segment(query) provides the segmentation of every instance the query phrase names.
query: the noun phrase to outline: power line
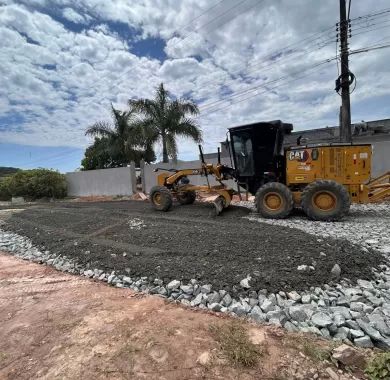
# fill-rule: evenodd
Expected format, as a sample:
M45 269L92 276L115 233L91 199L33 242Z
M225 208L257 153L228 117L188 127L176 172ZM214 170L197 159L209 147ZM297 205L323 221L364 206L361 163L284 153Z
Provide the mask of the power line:
M360 16L350 19L350 21L360 20L364 20L363 21L370 18L377 17L384 14L390 13L390 8L386 8L382 9L370 14Z
M233 97L239 96L248 92L252 91L253 88L256 88L260 85L256 85L253 87L251 87L240 90L229 96L226 98L235 98ZM226 99L219 99L221 100L217 100L210 103L206 103L202 108L202 110L209 108L211 106L213 106L218 103L222 102ZM273 83L274 82L285 78L289 76L289 74L287 74L277 79L264 83L261 84L261 86ZM305 51L301 53L307 53L307 51ZM334 42L333 40L332 43Z
M218 111L222 111L230 107L235 104L237 104L258 96L267 93L274 90L275 89L299 79L302 79L308 76L313 74L315 72L321 70L322 67L317 67L315 70L310 72L293 78L283 83L280 83L270 88L268 88L263 91L262 92L251 95L242 99L239 99L226 105L222 107L210 110L209 109L208 114L204 115L207 116L211 113L214 113ZM321 64L321 66L326 63L329 63L325 62ZM309 69L307 70L313 70L313 68ZM331 60L328 61L330 62Z
M209 21L203 24L197 28L193 30L185 36L184 37L184 38L171 45L170 47L174 47L179 44L180 44L186 40L189 36L203 28L209 25L219 18L230 12L232 10L236 8L248 0L241 0L240 2L229 8L224 12L221 14L220 14Z
M370 47L370 46L358 49L352 50L350 51L350 55L355 54L369 52L369 51L382 49L390 47L390 43L388 44L381 45L379 46L375 46L375 45Z
M197 20L207 13L208 13L214 9L225 0L221 0L209 8L205 10L200 14L189 22L190 23L184 24L175 30L175 32L179 31L181 29L185 29L190 25L192 24Z
M254 92L261 88L267 88L263 93L271 91L274 88L278 87L280 85L270 88L266 87L272 84L283 81L291 76L294 77L302 73L302 69L291 74L288 74L273 80L251 88L239 94L232 94L234 95L238 95L239 99L242 95L245 95L251 92ZM316 63L303 69L303 71L312 70L316 68L332 61L336 59L336 57L332 57ZM230 103L229 105L237 103L251 98L260 94L256 94ZM214 112L225 108L227 107L219 108L212 107L208 107L213 110L208 109L207 112ZM232 100L232 96L221 101L222 103ZM203 108L202 111L206 111ZM305 77L306 75L302 76Z

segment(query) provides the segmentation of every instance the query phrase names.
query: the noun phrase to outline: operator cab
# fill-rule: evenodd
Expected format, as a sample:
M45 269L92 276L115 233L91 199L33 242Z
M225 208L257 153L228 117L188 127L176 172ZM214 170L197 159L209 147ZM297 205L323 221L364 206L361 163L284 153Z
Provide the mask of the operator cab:
M229 131L231 143L231 152L235 168L235 176L239 184L254 194L260 186L270 181L275 181L284 182L285 170L285 164L283 158L283 145L284 135L291 133L294 126L277 120L268 122L261 122L230 128Z

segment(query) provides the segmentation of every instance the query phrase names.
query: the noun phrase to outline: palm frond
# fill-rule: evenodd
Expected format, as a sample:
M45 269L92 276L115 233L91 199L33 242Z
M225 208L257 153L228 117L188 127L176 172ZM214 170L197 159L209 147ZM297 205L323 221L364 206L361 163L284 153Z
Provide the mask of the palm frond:
M195 103L191 101L185 100L179 99L181 100L177 100L177 106L184 115L186 114L190 114L194 116L198 115L200 112L198 107Z
M202 133L197 123L193 120L189 118L186 118L181 120L181 122L176 125L174 129L175 134L184 137L188 137L192 138L195 142L200 143L202 142Z
M110 123L102 121L99 121L94 124L85 131L85 135L88 136L103 136L108 137L112 136L116 133L115 132L111 127Z

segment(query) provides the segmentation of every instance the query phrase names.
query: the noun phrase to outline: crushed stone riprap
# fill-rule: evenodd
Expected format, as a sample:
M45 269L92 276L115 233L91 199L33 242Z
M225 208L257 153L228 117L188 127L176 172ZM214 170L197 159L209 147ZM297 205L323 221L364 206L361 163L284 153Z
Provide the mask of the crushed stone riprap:
M365 248L373 248L383 253L390 254L390 202L376 204L352 204L349 214L343 220L336 222L332 222L310 221L304 214L297 212L289 218L281 220L274 220L262 218L256 214L252 214L248 215L248 219L262 223L266 223L272 225L297 229L318 236L325 238L331 238L344 239L361 246ZM236 204L246 207L252 211L255 211L253 202L247 202L243 201Z

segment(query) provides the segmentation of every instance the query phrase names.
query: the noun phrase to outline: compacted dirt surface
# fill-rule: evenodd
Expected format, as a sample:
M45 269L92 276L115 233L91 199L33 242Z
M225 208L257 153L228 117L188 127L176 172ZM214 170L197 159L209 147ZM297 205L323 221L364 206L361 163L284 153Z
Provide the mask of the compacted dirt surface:
M363 379L362 370L358 368L345 370L338 369L329 359L332 351L331 343L313 337L300 334L289 334L276 327L258 326L242 321L204 311L187 309L156 297L133 292L128 289L118 289L99 282L59 272L49 267L27 262L0 252L0 379L10 380L53 379L223 379ZM231 331L241 331L234 344L229 341ZM240 361L232 363L231 350L239 353ZM367 352L360 351L364 359L357 364L363 368ZM218 331L228 332L223 336ZM238 344L241 351L235 351Z
M337 263L342 269L342 277L352 279L370 279L372 275L371 269L383 262L380 253L365 251L347 241L320 238L295 229L255 222L242 218L250 212L247 208L231 207L217 217L213 216L212 206L202 203L186 206L174 206L171 212L164 213L153 210L148 202L127 201L122 202L78 203L59 203L30 206L6 219L1 228L29 237L38 248L67 256L85 264L89 263L91 269L98 268L108 273L114 270L118 273L136 277L147 276L152 280L158 277L167 283L174 279L186 281L193 279L212 284L214 289L225 289L233 293L240 292L239 282L250 274L252 289L256 290L265 288L271 291L290 290L300 290L330 282L330 270ZM316 270L298 271L300 265L313 266Z

